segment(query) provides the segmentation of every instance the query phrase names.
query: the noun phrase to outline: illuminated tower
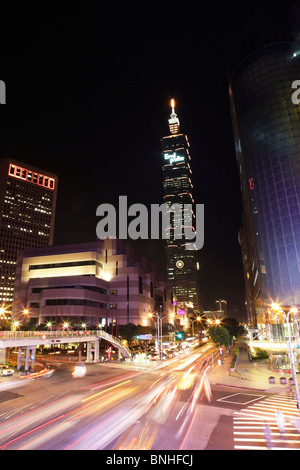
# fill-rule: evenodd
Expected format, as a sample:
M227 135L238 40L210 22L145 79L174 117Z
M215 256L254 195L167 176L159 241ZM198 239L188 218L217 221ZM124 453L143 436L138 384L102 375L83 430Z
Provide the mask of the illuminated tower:
M18 253L29 248L52 245L53 239L57 186L57 176L50 173L11 159L2 159L0 165L0 308L6 307L9 313L13 299L15 279L15 272Z
M169 126L170 134L162 138L162 143L164 202L170 207L175 205L181 209L170 213L170 225L171 229L167 243L167 269L168 281L172 287L178 303L178 308L188 312L189 307L199 310L199 299L197 283L197 271L199 267L197 260L198 251L186 250L187 241L184 235L184 226L194 227L194 213L184 208L193 206L194 202L192 195L191 169L190 165L191 159L189 151L190 146L187 136L180 132L180 123L175 110L175 103L172 99L171 104L172 110L169 121ZM179 238L174 235L175 232L174 227L180 228L183 238Z

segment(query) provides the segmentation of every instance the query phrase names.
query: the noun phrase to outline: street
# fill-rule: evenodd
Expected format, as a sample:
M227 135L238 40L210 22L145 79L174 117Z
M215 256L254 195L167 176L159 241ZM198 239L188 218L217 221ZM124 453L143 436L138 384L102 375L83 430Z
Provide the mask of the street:
M61 363L51 377L32 380L25 378L26 384L21 387L0 391L0 449L37 450L175 450L234 449L243 443L244 435L236 435L236 427L239 420L243 423L248 417L246 410L263 402L269 396L260 392L240 390L217 386L210 387L208 377L211 358L216 362L219 350L208 344L202 348L186 353L164 362L153 368L130 365L114 364L87 364L87 374L80 378L71 377L75 364ZM298 444L298 431L293 427L293 432L285 445ZM260 422L266 418L261 409ZM259 419L255 413L254 420Z

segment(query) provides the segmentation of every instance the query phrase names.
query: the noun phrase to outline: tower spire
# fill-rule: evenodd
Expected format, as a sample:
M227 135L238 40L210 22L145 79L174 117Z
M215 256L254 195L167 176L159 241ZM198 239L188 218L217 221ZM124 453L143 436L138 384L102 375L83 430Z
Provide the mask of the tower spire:
M171 101L172 112L171 116L172 114L176 116L175 109L175 101L173 98Z
M179 120L176 113L175 112L175 101L173 98L171 101L171 106L172 110L169 121L169 126L171 134L178 134L180 129L180 125Z

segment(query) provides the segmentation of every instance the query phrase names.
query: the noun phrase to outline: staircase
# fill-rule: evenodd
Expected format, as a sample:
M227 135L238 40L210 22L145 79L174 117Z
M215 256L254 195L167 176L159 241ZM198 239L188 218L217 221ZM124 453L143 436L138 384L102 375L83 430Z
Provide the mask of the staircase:
M97 336L103 339L104 339L110 343L115 347L118 348L124 357L129 358L131 357L131 353L129 349L126 347L124 345L120 339L113 336L102 330L98 330L100 331L97 331Z

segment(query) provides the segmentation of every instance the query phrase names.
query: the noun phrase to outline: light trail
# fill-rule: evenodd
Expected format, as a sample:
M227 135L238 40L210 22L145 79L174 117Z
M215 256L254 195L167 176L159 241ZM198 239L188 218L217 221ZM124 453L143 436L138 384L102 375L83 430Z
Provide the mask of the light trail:
M192 432L198 409L196 405L202 394L209 400L206 380L203 376L203 362L205 355L202 350L185 356L181 356L163 364L163 371L159 378L155 377L162 370L160 366L146 373L133 371L91 384L80 387L78 395L72 395L50 403L0 424L1 448L14 448L17 444L19 449L68 449L84 450L103 449L119 439L114 449L155 449L159 442L161 432L166 433L165 425L174 422L174 439L176 435L176 429L180 429L180 451L185 447ZM189 393L189 400L172 415L181 393L179 384L181 380L183 392ZM136 380L144 374L141 381ZM207 364L210 359L207 352ZM15 437L7 436L14 433ZM55 412L59 416L52 416Z
M115 385L98 393L86 398L81 400L81 402L85 402L94 398L101 395L102 394L107 392L111 390L121 386L127 383L131 382L131 379L116 385Z

